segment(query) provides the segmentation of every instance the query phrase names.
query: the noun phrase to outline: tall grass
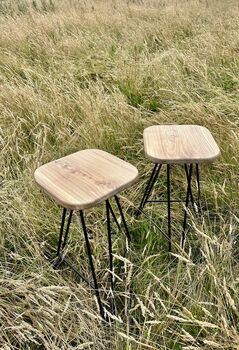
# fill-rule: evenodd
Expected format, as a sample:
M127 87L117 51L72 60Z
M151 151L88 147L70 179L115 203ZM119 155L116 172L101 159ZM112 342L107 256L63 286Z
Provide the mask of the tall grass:
M1 128L0 177L0 343L1 349L172 349L177 350L216 349L239 350L239 272L238 214L239 100L239 29L237 1L175 1L125 1L115 0L86 2L74 0L1 0L0 5L0 124ZM122 200L134 241L126 257L122 256L124 237L121 233L114 236L115 262L125 264L116 289L119 317L110 327L101 325L92 291L65 267L55 271L44 256L56 246L61 210L38 190L33 180L33 172L40 164L84 148L101 148L131 162L138 167L142 176L139 182L123 195ZM209 128L220 146L222 155L218 162L201 167L204 217L197 217L191 212L185 252L179 248L183 207L176 204L173 210L173 257L168 261L167 242L161 234L167 232L166 208L147 205L148 218L135 219L133 212L140 200L152 166L143 155L142 132L145 127L157 123L200 124ZM107 246L103 207L87 212L87 223L93 235L92 243L95 260L107 304ZM87 274L87 262L82 235L78 228L78 219L76 214L67 253ZM174 168L173 189L176 197L184 196L183 171L178 165ZM155 193L162 193L165 188L165 177L163 175Z

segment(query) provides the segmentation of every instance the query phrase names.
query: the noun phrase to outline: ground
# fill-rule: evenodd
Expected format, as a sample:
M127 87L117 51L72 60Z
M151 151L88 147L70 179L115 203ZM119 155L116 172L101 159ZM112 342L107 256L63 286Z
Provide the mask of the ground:
M1 179L0 194L0 349L114 349L239 350L239 280L238 215L239 101L239 41L238 2L234 0L181 0L127 0L84 1L72 0L0 0L0 145L0 175ZM55 250L59 230L61 209L37 188L33 176L34 170L43 163L84 148L99 148L112 153L134 164L140 171L139 181L120 196L133 239L129 251L123 256L124 237L121 232L114 236L115 264L124 263L124 270L116 287L119 316L110 326L103 326L98 314L94 297L89 288L65 267L54 271L46 256ZM163 123L186 124L200 124L210 129L221 150L221 158L212 164L203 165L201 170L203 217L190 210L186 246L183 252L179 246L184 206L175 204L173 212L173 253L170 260L167 253L167 241L162 234L167 232L166 207L147 205L146 216L135 217L135 210L141 199L152 165L144 156L142 136L143 129L150 125ZM104 207L87 211L87 223L92 233L91 241L103 294L107 294L107 246ZM84 272L88 271L83 238L78 226L78 217L76 213L67 253ZM176 197L185 195L183 167L175 166L173 170L173 192ZM154 196L165 191L166 176L163 172Z

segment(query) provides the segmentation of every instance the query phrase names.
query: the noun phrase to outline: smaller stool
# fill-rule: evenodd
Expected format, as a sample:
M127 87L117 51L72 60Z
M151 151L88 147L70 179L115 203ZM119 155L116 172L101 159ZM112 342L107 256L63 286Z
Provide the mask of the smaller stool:
M187 182L187 188L182 238L182 247L184 246L187 215L187 209L190 199L193 205L194 201L191 186L191 182L193 167L194 164L196 167L197 193L198 205L200 208L200 187L199 164L212 161L219 157L220 153L219 148L209 130L204 127L196 125L155 125L145 129L143 134L145 155L155 164L137 213L139 216L147 202L154 203L167 202L168 208L168 236L169 252L171 252L171 202L182 202L175 200L171 200L170 185L170 168L172 164L184 164ZM167 165L167 201L163 200L149 200L154 185L158 177L163 164Z
M118 226L120 226L117 220L109 199L114 197L120 214L125 231L127 239L130 240L130 235L117 194L132 185L136 180L138 176L138 171L134 166L108 153L97 149L89 149L80 151L43 165L36 170L34 175L37 183L43 190L47 194L63 207L63 212L58 245L56 254L60 262L63 262L62 254L67 241L68 234L71 222L73 211L79 211L81 223L84 235L89 262L93 280L93 287L95 291L101 316L104 318L104 311L100 296L96 274L88 235L83 212L86 209L94 207L105 201L106 205L107 227L107 231L109 255L110 275L111 290L113 297L114 285L113 262L111 231L111 225L110 216L114 219ZM67 263L80 275L80 277L91 285L85 277L81 275L71 263ZM69 210L69 215L65 233L64 230L67 210Z

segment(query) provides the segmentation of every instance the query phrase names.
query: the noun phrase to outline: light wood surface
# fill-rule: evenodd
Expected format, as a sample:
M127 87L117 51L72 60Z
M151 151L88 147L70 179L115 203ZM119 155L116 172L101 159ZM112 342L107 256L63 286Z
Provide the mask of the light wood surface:
M155 163L199 163L212 161L219 157L220 153L219 148L209 130L204 127L196 125L155 125L145 129L143 134L145 155L152 161Z
M58 203L67 208L75 210L85 209L95 206L110 197L125 189L135 182L138 176L138 170L132 165L106 152L94 149L80 151L43 165L36 170L34 175L36 181L41 188Z

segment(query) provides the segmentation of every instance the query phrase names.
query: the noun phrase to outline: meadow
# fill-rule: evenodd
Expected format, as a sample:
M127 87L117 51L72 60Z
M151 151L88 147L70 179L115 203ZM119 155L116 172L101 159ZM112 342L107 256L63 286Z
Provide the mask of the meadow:
M237 0L93 0L0 0L0 260L0 348L4 350L21 349L55 349L178 350L239 350L239 209L238 192L239 134L239 7ZM140 171L139 181L120 196L133 239L127 254L123 255L124 236L120 233L114 235L115 264L124 264L116 286L116 293L119 315L109 326L101 323L92 290L65 267L54 271L46 256L56 248L62 209L43 194L35 184L33 175L36 168L46 162L84 148L101 148L134 164ZM189 215L185 251L180 248L183 214L183 205L173 205L173 252L170 260L167 253L167 240L163 237L167 230L167 207L148 205L145 210L148 216L135 217L134 212L141 199L152 165L144 156L142 134L145 126L164 124L198 124L209 128L221 149L221 157L215 163L203 165L201 170L203 215L199 217L190 210ZM108 259L104 207L87 211L87 223L92 233L92 247L106 307L108 283L107 265ZM83 237L76 212L66 253L87 275L88 266ZM185 196L184 169L176 165L173 169L173 182L172 191L177 198ZM163 172L153 196L164 194L167 174Z

